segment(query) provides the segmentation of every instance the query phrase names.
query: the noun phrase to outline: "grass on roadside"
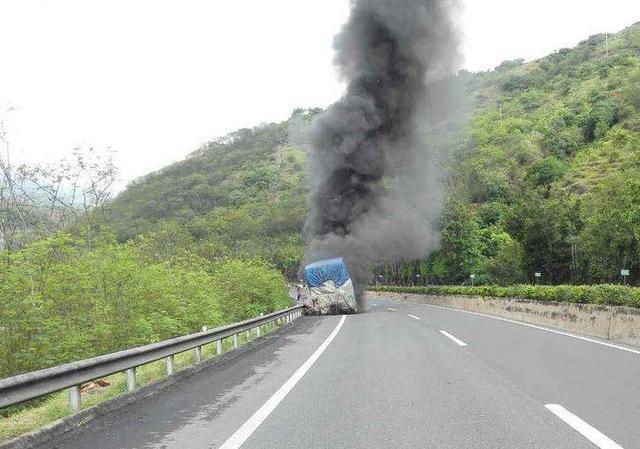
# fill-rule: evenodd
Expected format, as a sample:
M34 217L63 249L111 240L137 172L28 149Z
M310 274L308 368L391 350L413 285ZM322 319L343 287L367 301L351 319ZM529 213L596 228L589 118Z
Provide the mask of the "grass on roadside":
M22 407L8 413L4 417L0 417L0 442L11 439L40 428L72 414L68 402L68 391L62 391L50 395L44 400L32 405ZM81 409L85 409L102 403L119 396L126 394L126 378L125 373L118 373L102 378L109 382L109 386L88 392L82 394ZM140 366L136 370L136 388L143 387L166 377L166 365L164 360L160 360ZM176 355L174 359L174 371L177 372L194 365L194 351L190 350ZM216 356L216 342L202 346L202 358L203 362ZM238 346L242 346L256 338L255 330L249 333L243 332L238 335ZM222 354L233 349L233 337L222 340ZM271 332L275 329L269 324L261 327L261 335Z

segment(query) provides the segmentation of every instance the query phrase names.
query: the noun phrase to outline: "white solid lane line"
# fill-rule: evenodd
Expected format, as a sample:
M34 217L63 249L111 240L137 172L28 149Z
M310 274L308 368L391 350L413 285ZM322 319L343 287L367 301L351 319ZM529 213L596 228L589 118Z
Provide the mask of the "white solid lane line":
M467 346L468 346L465 342L452 335L446 331L444 330L440 330L439 332L453 341L460 346L464 347Z
M596 340L591 338L581 336L532 324L526 323L505 318L488 315L480 313L447 307L428 304L410 303L412 304L419 305L453 311L484 317L519 325L536 329L581 340L616 349L640 355L640 350L637 350L614 344Z
M408 314L408 316L413 318L417 320L418 320L422 319L418 317L411 314Z
M316 350L276 392L219 448L222 449L235 449L240 447L272 412L294 387L318 359L339 332L345 321L346 316L343 315L334 330Z
M598 447L602 449L624 449L620 445L615 442L589 424L570 412L560 405L556 404L546 404L545 407L582 435Z
M389 307L388 306L388 310L391 311L397 311L395 308Z

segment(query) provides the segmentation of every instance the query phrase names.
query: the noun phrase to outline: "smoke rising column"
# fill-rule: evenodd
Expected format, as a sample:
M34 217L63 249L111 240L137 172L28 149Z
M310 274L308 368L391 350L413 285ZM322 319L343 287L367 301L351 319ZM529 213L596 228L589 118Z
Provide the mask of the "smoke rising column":
M440 196L433 165L434 157L419 130L429 126L423 119L435 107L427 84L455 72L459 62L458 39L452 17L458 7L457 1L446 0L354 0L348 21L335 39L336 63L347 84L346 94L317 118L310 128L311 149L308 174L310 184L309 211L305 225L305 234L307 239L306 262L332 257L344 257L351 272L359 299L369 277L369 264L396 261L402 258L418 258L437 246L438 239L428 219L439 208Z

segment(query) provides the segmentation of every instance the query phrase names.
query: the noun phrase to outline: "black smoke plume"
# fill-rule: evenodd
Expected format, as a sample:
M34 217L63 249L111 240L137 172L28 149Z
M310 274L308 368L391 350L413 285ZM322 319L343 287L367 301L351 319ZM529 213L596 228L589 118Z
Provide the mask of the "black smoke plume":
M441 177L437 172L439 150L430 136L441 121L448 102L448 85L441 81L454 73L460 62L458 35L454 20L459 8L456 0L353 0L349 19L335 39L336 64L347 85L346 94L317 118L308 132L311 144L308 177L310 183L309 212L305 225L307 241L306 262L337 256L345 257L362 308L362 291L371 278L370 265L422 257L438 245L438 237L433 228L433 219L438 213L441 202Z

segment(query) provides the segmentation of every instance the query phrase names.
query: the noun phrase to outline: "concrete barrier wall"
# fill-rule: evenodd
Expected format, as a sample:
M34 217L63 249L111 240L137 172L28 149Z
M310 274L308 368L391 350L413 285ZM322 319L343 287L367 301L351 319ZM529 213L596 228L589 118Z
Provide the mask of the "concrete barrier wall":
M428 304L481 313L548 327L600 338L631 345L640 346L640 309L617 306L538 301L522 299L446 295L440 296L432 295L386 292L368 292L368 297L386 297L401 301Z

